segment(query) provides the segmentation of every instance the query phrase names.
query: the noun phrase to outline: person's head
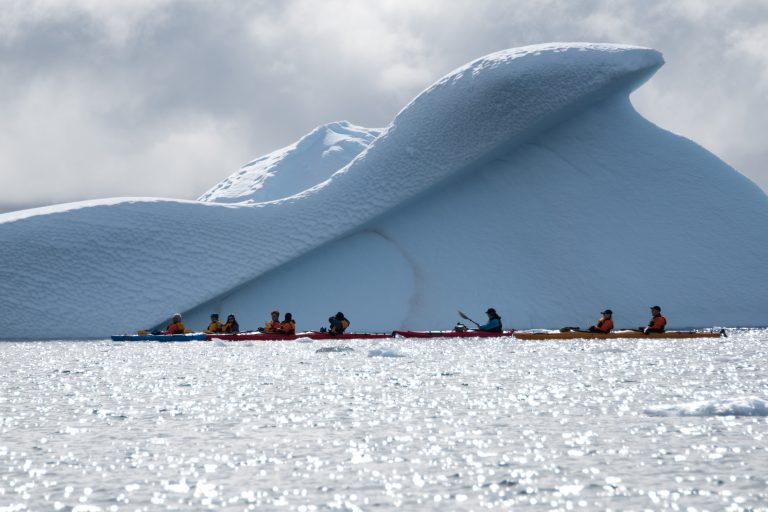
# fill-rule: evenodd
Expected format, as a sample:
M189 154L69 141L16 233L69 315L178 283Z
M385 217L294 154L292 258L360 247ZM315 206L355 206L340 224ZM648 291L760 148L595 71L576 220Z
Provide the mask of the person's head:
M661 308L658 306L653 306L650 308L653 315L659 315L661 312Z
M344 319L344 314L341 312L337 312L337 314L335 316L336 319L340 320Z
M292 314L290 313L286 313L285 316L285 321L291 321L292 319Z
M214 313L210 315L211 320L214 321L218 321L219 319L219 314L215 313Z
M235 315L233 314L229 314L227 318L227 320L228 322L233 321L235 321Z
M273 320L274 320L278 319L280 314L279 311L275 310L274 309L271 313L271 316Z
M174 322L180 322L182 318L181 314L178 313L173 315L172 320Z
M611 317L612 315L612 310L608 309L607 309L600 313L605 317Z
M489 317L493 317L497 316L496 310L493 308L488 308L488 309L486 312L486 313Z

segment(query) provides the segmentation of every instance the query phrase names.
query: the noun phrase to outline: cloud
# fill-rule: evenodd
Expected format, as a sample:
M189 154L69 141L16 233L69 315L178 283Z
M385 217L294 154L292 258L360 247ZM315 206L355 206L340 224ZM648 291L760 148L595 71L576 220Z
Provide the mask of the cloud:
M319 124L344 119L366 126L385 126L409 100L437 79L471 59L505 48L548 41L598 41L640 44L663 51L668 64L632 98L642 114L663 127L692 138L768 189L763 133L768 133L768 58L764 50L768 37L768 5L760 1L737 0L726 4L695 1L661 0L638 3L629 0L451 1L436 0L372 2L352 0L257 2L182 0L22 0L5 3L0 19L0 186L0 209L99 197L130 195L194 198L250 159L291 143Z

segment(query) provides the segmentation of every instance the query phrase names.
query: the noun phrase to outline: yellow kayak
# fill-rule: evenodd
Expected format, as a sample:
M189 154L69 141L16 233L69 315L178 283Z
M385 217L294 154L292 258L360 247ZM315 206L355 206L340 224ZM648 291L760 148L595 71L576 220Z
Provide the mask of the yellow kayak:
M671 338L675 339L696 338L718 338L725 335L725 329L717 331L668 331L660 333L653 333L645 334L641 332L629 330L619 331L615 331L608 333L598 333L578 331L558 332L530 332L514 331L514 337L521 340L556 340L579 339L612 339L635 338Z

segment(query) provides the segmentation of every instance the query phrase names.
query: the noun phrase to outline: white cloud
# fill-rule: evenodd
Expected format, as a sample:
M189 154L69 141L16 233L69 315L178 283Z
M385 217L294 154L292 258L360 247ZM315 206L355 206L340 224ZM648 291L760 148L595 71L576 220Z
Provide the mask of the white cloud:
M385 126L407 102L441 76L472 59L508 47L551 41L601 41L640 44L663 51L668 65L632 97L639 110L657 124L698 141L768 189L763 133L768 133L768 51L768 4L760 0L736 0L731 2L596 0L495 1L489 0L422 1L302 0L249 2L188 0L22 0L5 2L0 13L0 155L0 207L122 195L173 195L192 199L251 158L289 144L319 124L344 119L367 126Z

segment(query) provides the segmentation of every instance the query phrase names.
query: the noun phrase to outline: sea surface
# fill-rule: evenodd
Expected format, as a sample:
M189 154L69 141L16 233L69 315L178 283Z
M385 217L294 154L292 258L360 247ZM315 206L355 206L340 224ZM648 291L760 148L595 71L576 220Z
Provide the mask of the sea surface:
M0 342L0 511L44 510L85 511L190 510L473 510L509 508L531 510L768 510L768 329L732 330L726 339L525 342L505 339L364 340L350 341L137 343L104 341Z

